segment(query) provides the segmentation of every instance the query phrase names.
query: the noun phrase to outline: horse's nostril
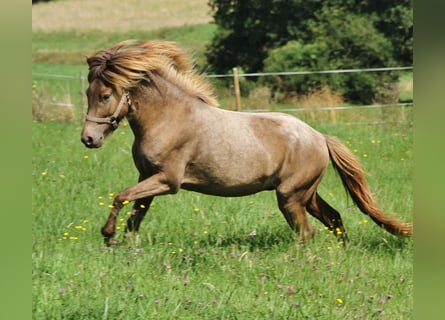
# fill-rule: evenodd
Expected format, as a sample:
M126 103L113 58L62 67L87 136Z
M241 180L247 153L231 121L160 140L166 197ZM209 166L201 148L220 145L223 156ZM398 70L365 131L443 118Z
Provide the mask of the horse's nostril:
M90 136L86 136L88 137L82 137L81 140L85 145L86 146L91 146L93 143L93 138Z
M102 144L103 137L95 138L92 137L94 136L82 136L81 139L82 143L88 148L99 148Z

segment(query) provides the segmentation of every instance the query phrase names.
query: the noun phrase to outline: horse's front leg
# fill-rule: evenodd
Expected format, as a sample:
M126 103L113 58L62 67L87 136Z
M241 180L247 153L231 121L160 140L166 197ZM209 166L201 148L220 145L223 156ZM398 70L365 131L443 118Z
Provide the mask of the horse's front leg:
M176 193L179 189L179 179L169 179L162 171L146 179L141 181L137 184L122 191L114 197L113 206L106 222L101 231L106 244L113 244L112 237L114 236L116 228L116 220L119 213L123 206L128 203L135 200L147 198L152 198L157 195ZM142 219L143 215L141 215L139 223ZM148 209L148 205L146 208L140 208L142 209Z

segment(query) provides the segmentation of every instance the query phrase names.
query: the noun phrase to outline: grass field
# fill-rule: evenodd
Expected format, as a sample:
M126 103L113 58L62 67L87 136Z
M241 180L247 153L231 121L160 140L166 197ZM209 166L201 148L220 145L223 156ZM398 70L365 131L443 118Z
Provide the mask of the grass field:
M318 319L412 319L413 295L412 261L413 255L413 239L399 239L383 231L357 210L346 197L338 177L330 169L320 187L321 194L342 213L351 241L346 248L340 246L318 221L311 220L318 231L313 241L305 246L297 244L297 237L288 227L276 206L273 191L242 198L219 198L183 191L178 194L156 198L143 224L138 239L125 239L123 227L118 231L117 238L123 242L117 247L105 248L99 231L108 213L112 197L123 188L135 183L137 175L132 163L130 149L132 139L129 127L122 127L112 135L100 150L85 149L79 140L81 126L76 124L34 123L32 133L33 242L32 247L33 319L284 319L295 318ZM369 182L384 210L399 212L401 220L412 221L412 126L407 122L401 125L329 124L316 124L320 131L336 135L355 152L370 173ZM123 225L127 214L124 208L119 222Z

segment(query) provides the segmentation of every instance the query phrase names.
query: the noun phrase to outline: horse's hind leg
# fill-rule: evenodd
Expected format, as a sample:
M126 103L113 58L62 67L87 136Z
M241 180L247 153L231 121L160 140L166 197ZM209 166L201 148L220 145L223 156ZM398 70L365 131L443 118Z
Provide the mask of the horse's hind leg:
M147 198L136 199L133 208L128 219L127 220L127 227L126 231L129 232L138 232L141 223L145 215L148 210L151 203L154 197L145 197Z
M305 205L300 202L301 196L294 194L289 197L285 197L284 195L277 191L277 197L279 208L283 214L290 227L294 230L298 231L300 235L300 239L303 241L306 241L312 238L314 234L314 230L308 218L306 211Z
M340 214L325 201L321 197L316 191L312 197L310 201L307 203L306 208L308 212L322 222L331 231L338 236L345 242L348 240L345 229L342 222Z

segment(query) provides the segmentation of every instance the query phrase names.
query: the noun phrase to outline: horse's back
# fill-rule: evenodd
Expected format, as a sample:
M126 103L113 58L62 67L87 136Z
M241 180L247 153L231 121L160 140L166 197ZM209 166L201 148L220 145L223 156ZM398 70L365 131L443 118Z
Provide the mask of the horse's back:
M238 112L228 112L225 122L220 121L222 127L228 126L230 130L226 131L226 135L229 135L234 144L240 144L246 151L253 147L266 150L269 153L280 154L293 151L296 153L327 153L327 149L324 135L319 132L301 120L288 114L276 112L260 113Z

